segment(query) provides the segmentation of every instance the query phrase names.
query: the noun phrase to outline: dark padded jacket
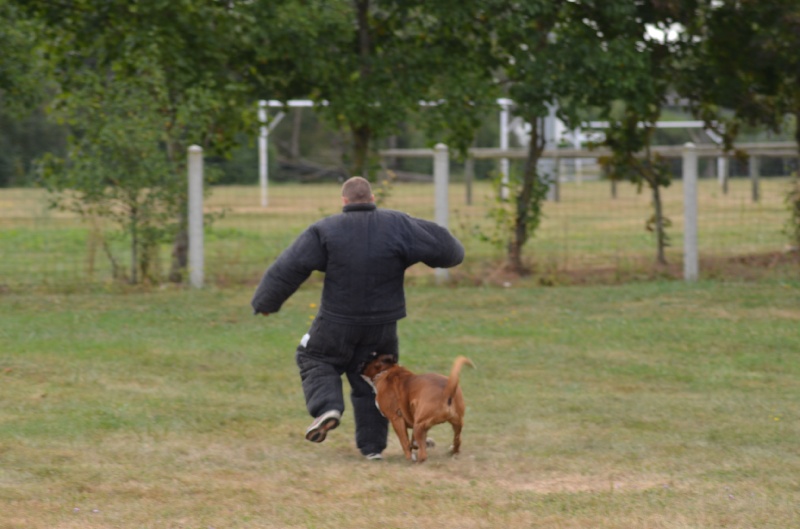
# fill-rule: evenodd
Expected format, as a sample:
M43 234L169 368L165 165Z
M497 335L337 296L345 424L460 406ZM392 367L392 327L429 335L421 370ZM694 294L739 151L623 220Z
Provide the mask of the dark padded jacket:
M319 315L336 323L364 325L389 323L403 318L406 313L403 283L405 270L411 265L421 262L431 267L446 268L460 264L464 257L464 249L461 243L444 228L432 222L412 217L402 212L377 208L374 203L346 204L342 213L325 218L308 227L278 258L266 271L255 293L251 303L255 313L275 313L309 276L314 271L325 272Z

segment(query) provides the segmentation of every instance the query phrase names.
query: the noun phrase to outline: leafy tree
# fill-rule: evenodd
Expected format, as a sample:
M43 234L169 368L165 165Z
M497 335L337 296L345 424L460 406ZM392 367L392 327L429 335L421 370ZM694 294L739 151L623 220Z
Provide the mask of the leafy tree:
M43 69L43 57L37 43L37 22L29 17L10 0L0 0L0 48L2 55L0 62L0 109L18 114L25 113L39 104L45 93L46 81Z
M715 126L723 135L727 149L732 149L734 141L743 126L766 126L776 132L793 125L798 151L796 167L800 172L800 52L800 4L795 0L720 2L707 0L701 3L701 23L690 29L693 36L699 43L687 64L687 71L682 88L691 99L694 112L710 126ZM790 214L786 231L796 245L800 246L800 179L796 177L787 195L787 204Z
M425 42L425 49L421 51L432 69L432 76L423 97L433 105L417 107L416 117L429 138L434 138L448 145L457 158L463 158L476 139L477 134L487 116L497 116L497 99L504 94L496 76L503 63L497 52L497 42L495 28L492 22L497 13L491 2L471 0L452 2L437 2L427 8L431 15L445 21Z
M36 184L36 160L47 153L61 153L65 152L66 136L64 128L55 123L48 117L43 109L37 109L21 114L17 112L0 109L0 187L29 187Z
M7 0L0 0L0 49L2 53L0 60L0 187L8 185L27 185L30 181L28 177L32 159L45 148L57 149L61 147L61 139L55 127L43 118L41 107L53 88L44 65L44 57L37 38L40 29L36 20L30 18L14 4Z
M51 193L52 205L74 211L88 218L108 218L115 222L130 242L130 262L128 279L132 284L142 281L159 282L159 273L154 266L158 261L158 248L178 227L176 222L182 209L181 198L186 179L177 175L163 145L166 136L160 123L164 118L158 110L165 98L157 71L142 65L139 78L120 85L107 76L85 73L79 95L64 102L57 111L59 117L72 124L73 137L65 160L49 156L42 182ZM113 267L115 277L126 277L110 247L104 241L104 247Z
M526 272L522 257L523 247L534 234L542 218L542 206L549 183L544 175L538 173L539 162L547 142L543 125L552 108L557 108L557 115L568 124L579 125L582 111L592 104L611 110L609 101L630 94L623 94L621 88L633 84L627 76L626 67L641 60L625 21L635 18L635 5L623 0L599 2L548 1L508 2L500 0L494 4L492 22L496 43L496 52L502 60L502 78L509 96L516 104L514 112L532 126L527 156L522 176L511 175L511 196L509 205L500 204L494 213L507 228L507 265L510 270L520 273ZM623 69L621 51L629 60ZM638 150L639 145L628 145L630 149Z
M543 120L550 112L550 106L556 106L561 95L561 84L565 73L559 64L565 42L561 35L557 35L557 26L568 15L566 2L537 1L522 3L512 2L502 3L501 16L496 16L494 20L498 37L498 51L504 58L504 70L509 95L516 103L515 113L532 126L524 172L511 188L511 211L501 207L497 212L511 231L507 247L508 268L518 273L526 272L522 259L522 248L539 225L542 215L542 206L548 184L538 173L538 164L547 141L543 128Z
M409 114L417 112L421 100L443 98L442 79L449 78L454 89L446 94L450 105L428 113L441 121L441 116L456 114L449 109L465 106L470 101L472 93L458 93L457 74L464 74L463 67L474 42L463 37L469 33L459 30L467 26L476 28L481 25L474 17L476 1L458 2L450 0L439 2L385 0L289 1L281 2L262 2L255 7L258 20L264 21L257 61L259 68L287 71L287 78L276 90L277 98L308 97L322 104L320 110L328 120L349 134L351 144L347 161L349 172L369 177L372 165L371 156L377 141L390 135ZM468 125L448 128L462 130L458 136L461 146L470 143L462 137L471 134L476 124L473 117L461 121Z
M606 17L599 22L598 29L605 37L608 53L603 54L603 70L595 82L589 84L588 101L599 107L601 116L609 122L604 143L613 150L613 155L606 161L612 178L629 180L640 188L647 187L652 196L653 213L644 226L655 234L657 250L656 263L666 264L665 248L670 244L667 232L670 222L664 211L661 189L671 184L671 174L665 163L650 150L655 132L655 126L661 115L661 110L676 86L676 79L682 71L681 59L693 42L690 36L684 32L673 33L673 28L686 27L694 23L696 2L692 0L649 0L625 6L624 2L617 4L617 9L629 11L625 17Z
M707 0L701 2L699 23L689 29L698 43L686 64L687 73L681 88L686 95L692 98L693 110L711 125L720 121L727 126L721 130L730 144L736 136L742 125L765 125L778 132L786 125L786 113L800 119L800 56L797 52L800 47L800 5L794 0L719 2ZM795 137L800 147L800 128L796 128ZM730 110L734 114L726 116L723 110Z
M211 153L226 152L252 112L255 90L262 82L252 67L251 33L254 22L247 7L251 3L182 0L139 2L120 0L78 0L56 3L45 0L18 1L49 28L43 36L61 89L55 108L75 130L70 149L72 155L96 157L87 167L76 160L69 160L62 185L49 180L53 189L67 189L77 168L86 168L88 177L98 178L97 187L110 182L116 185L141 185L140 194L156 186L162 192L175 193L167 202L174 205L173 258L170 279L179 281L187 260L186 214L186 188L172 183L185 181L186 147L196 143ZM130 94L139 106L145 123L158 129L137 137L136 147L142 155L155 157L134 166L109 166L106 171L99 170L100 156L133 162L126 145L111 134L110 127L124 125L122 118L130 109L120 94ZM92 148L85 142L94 127L103 132L101 145ZM127 176L162 167L165 160L171 170L157 172L149 178ZM108 213L114 209L92 207L93 212ZM109 181L109 172L117 170L119 177ZM141 144L148 139L154 143L147 149ZM88 194L99 199L114 195Z

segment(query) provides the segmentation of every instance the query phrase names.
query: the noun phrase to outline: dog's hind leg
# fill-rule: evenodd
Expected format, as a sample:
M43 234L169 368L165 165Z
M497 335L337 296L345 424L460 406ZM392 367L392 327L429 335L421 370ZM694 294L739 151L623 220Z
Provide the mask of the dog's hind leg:
M453 445L450 451L451 455L456 455L460 452L461 440L461 433L463 426L463 422L454 419L451 423L454 432L454 436Z

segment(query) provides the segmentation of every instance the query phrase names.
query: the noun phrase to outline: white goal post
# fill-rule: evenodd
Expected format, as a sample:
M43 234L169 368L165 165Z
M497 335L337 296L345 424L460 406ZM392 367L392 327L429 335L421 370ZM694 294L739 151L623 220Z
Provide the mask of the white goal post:
M285 116L284 110L288 108L310 108L318 105L327 106L327 101L316 102L303 99L293 99L288 101L270 100L259 100L258 105L258 120L260 124L258 143L258 167L261 207L267 207L269 202L268 192L269 178L269 135ZM507 98L501 98L496 101L499 108L499 150L504 151L509 150L509 139L512 134L516 135L521 143L525 144L526 125L510 118L514 101ZM541 120L546 139L545 151L551 151L557 148L559 137L567 129L557 117L557 105L550 105L548 116ZM717 145L721 145L721 138L712 131L708 129L703 121L690 120L686 121L662 121L655 124L656 128L665 128L703 129ZM608 123L601 121L590 121L569 132L574 149L582 149L585 131L600 130L608 128ZM501 192L504 199L508 197L509 157L499 157L498 162L502 183ZM717 175L721 186L725 189L729 172L729 165L727 157L723 155L717 158ZM555 161L549 156L543 156L541 171L547 175L555 172ZM437 102L420 101L420 106L430 106L438 104ZM270 120L269 109L279 109ZM562 155L555 158L569 158ZM579 156L576 163L580 164Z

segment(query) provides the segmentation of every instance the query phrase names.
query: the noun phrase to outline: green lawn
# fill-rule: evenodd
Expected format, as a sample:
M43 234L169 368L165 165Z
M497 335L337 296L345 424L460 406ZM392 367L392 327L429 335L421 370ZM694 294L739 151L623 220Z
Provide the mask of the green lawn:
M415 372L447 372L456 355L468 355L478 368L462 370L462 386L468 406L461 457L447 457L450 430L446 424L431 431L439 444L424 465L408 465L392 433L383 463L365 462L354 449L352 414L319 446L302 439L308 422L292 354L314 313L320 286L315 280L295 295L281 312L266 318L250 316L250 288L59 295L0 294L0 529L123 528L413 528L446 527L487 528L790 528L800 517L800 281L750 282L655 282L609 287L438 288L412 284L407 293L411 316L400 323L401 363Z

